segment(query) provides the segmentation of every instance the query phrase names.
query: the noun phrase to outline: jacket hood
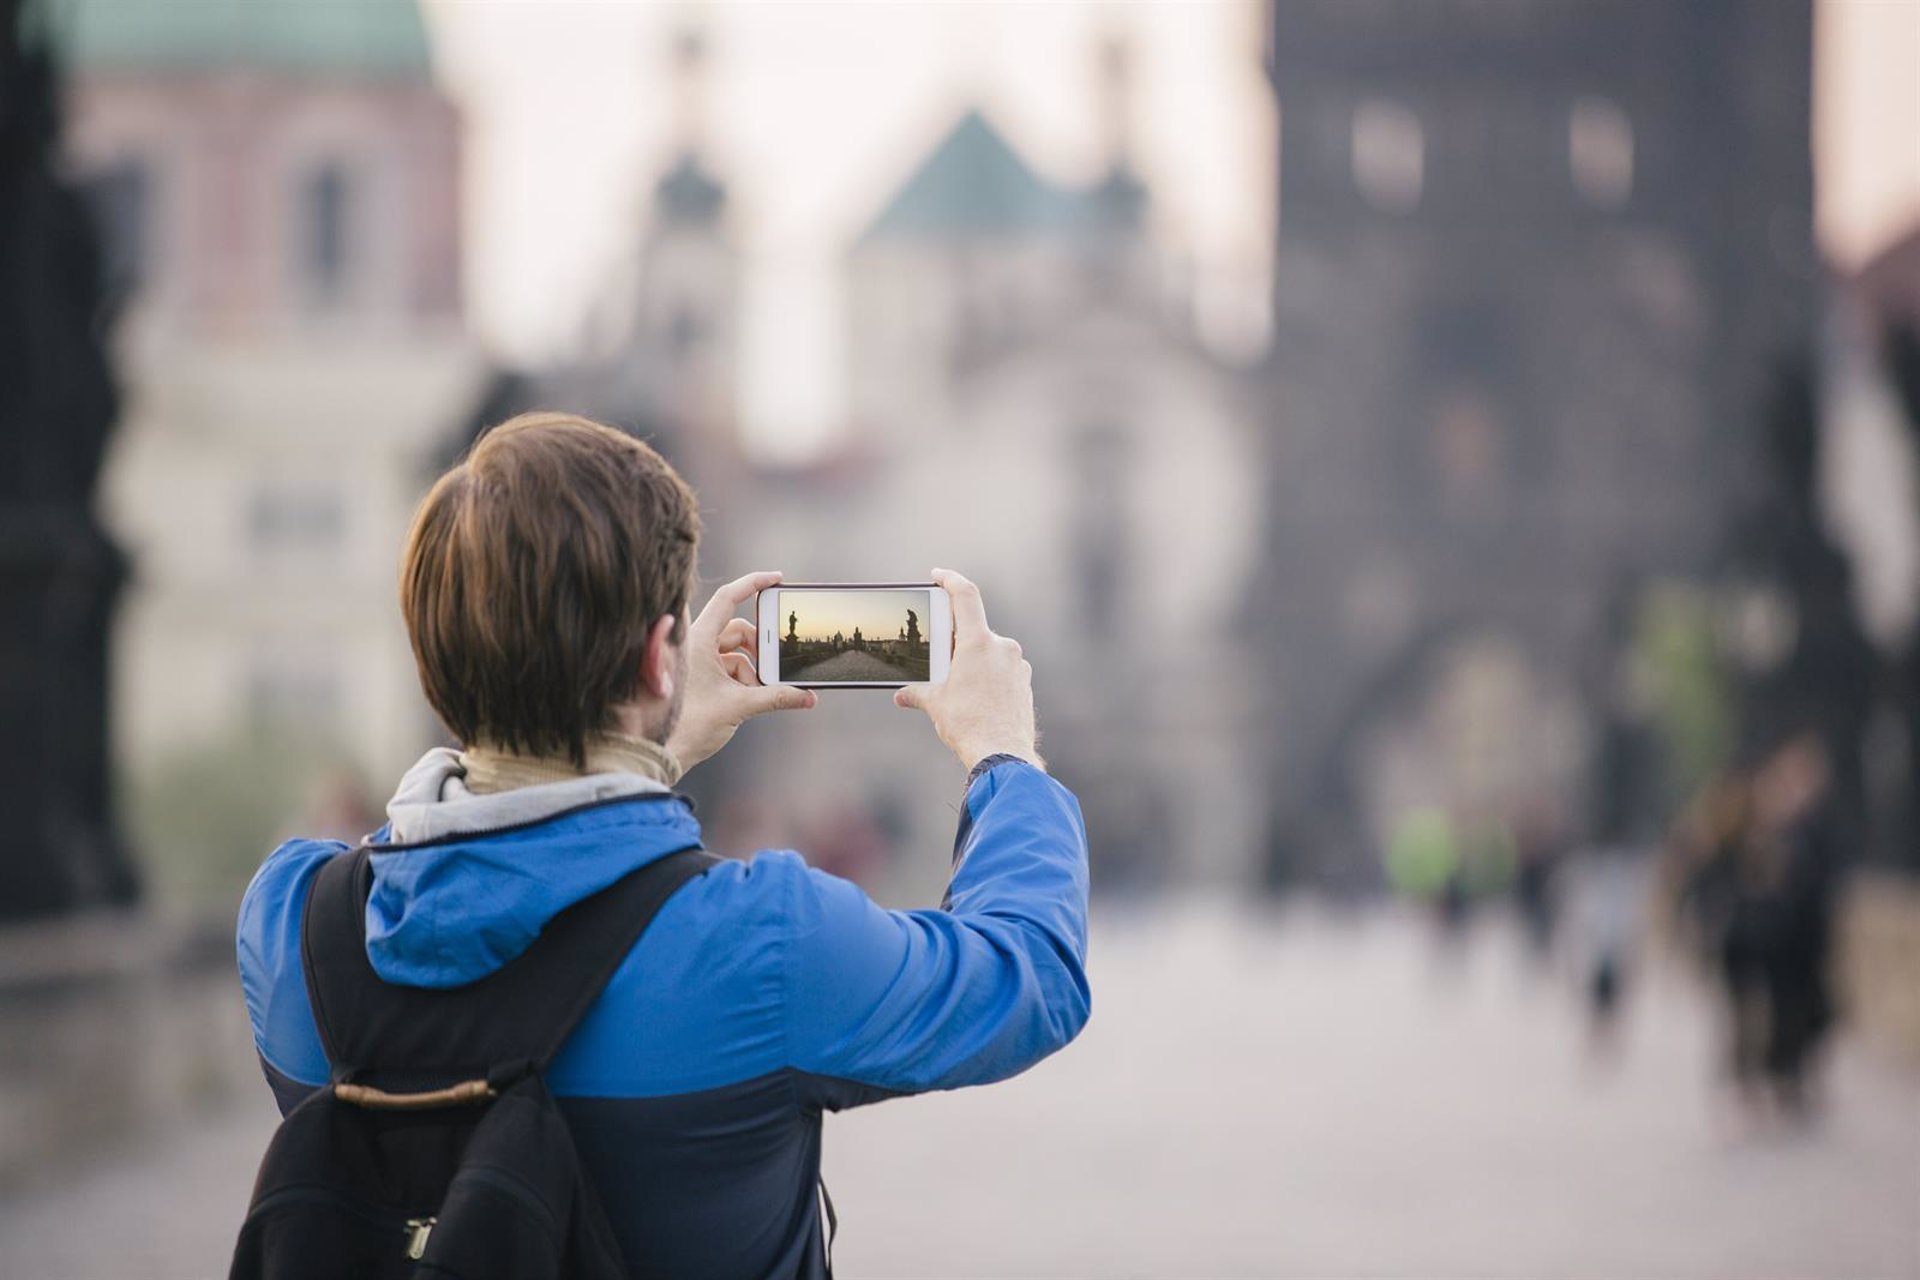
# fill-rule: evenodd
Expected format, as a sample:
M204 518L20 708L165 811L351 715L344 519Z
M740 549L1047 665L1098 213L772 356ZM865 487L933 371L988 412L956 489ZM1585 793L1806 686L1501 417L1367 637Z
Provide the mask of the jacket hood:
M390 821L371 838L373 880L366 921L368 958L383 981L419 987L452 988L478 980L521 955L553 916L660 856L700 844L700 828L689 803L661 784L635 774L607 773L480 796L467 790L458 752L437 747L407 772L387 810Z

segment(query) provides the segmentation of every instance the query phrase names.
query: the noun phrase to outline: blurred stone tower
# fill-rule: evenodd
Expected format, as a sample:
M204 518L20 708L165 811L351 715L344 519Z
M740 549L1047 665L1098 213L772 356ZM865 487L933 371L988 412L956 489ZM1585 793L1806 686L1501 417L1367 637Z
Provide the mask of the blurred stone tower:
M1386 801L1497 803L1529 788L1568 791L1608 700L1620 602L1651 575L1705 576L1733 512L1753 489L1768 389L1810 357L1816 293L1810 143L1811 1L1692 3L1277 0L1269 6L1268 62L1281 114L1268 550L1254 621L1271 654L1274 705L1273 867L1280 877L1348 868L1379 835L1368 823Z
M632 432L661 449L709 497L724 504L745 480L736 424L742 254L730 215L730 192L709 151L706 100L714 56L706 30L691 23L675 29L666 48L646 50L648 69L667 63L659 108L671 118L672 157L661 171L648 177L638 195L633 238L607 272L606 289L593 300L579 345L565 359L545 367L497 371L487 393L447 443L445 461L490 427L519 412L543 407L585 414ZM709 564L727 562L724 532L710 529L704 545Z

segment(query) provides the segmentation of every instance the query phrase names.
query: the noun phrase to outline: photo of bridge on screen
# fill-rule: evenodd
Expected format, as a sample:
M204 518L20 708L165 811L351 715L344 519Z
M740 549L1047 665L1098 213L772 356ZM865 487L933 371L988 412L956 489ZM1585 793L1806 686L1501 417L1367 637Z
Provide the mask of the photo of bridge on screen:
M929 590L791 590L781 592L780 679L788 683L861 683L916 682L929 680L930 646L925 630L931 602Z

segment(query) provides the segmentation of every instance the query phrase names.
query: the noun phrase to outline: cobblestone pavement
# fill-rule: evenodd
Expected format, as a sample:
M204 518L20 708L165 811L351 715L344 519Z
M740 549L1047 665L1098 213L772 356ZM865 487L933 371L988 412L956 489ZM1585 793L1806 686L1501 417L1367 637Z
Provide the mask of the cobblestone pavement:
M1594 1055L1567 978L1524 973L1509 935L1489 929L1449 956L1417 922L1384 915L1349 924L1311 915L1266 918L1194 906L1156 918L1108 919L1095 935L1093 1024L1075 1046L1022 1079L991 1089L894 1102L828 1119L828 1178L843 1219L836 1263L846 1277L978 1276L1633 1277L1920 1277L1920 1085L1851 1043L1837 1057L1824 1123L1800 1135L1740 1136L1717 1119L1707 1084L1712 1038L1698 991L1676 974L1633 987L1615 1054ZM0 1277L217 1277L271 1117L263 1090L243 1107L80 1177L0 1206Z
M793 671L782 671L782 679L786 681L828 682L835 681L866 681L881 682L907 680L913 678L909 672L872 653L850 650Z

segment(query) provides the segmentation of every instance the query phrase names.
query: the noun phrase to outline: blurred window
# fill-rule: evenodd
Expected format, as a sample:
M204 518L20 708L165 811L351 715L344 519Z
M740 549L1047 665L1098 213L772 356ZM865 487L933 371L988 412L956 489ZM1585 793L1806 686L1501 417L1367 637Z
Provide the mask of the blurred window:
M331 552L341 544L345 521L342 501L338 490L307 487L272 486L256 491L251 501L248 524L250 541L256 553L273 554L288 552Z
M1575 101L1570 112L1568 140L1570 170L1576 188L1590 204L1603 209L1616 209L1625 205L1632 193L1634 178L1634 137L1627 115L1612 101L1599 97L1584 97Z
M299 268L306 295L311 303L324 307L338 305L347 297L352 265L349 229L354 196L352 177L343 164L328 161L306 174L299 193Z
M1425 138L1420 118L1407 107L1390 101L1374 99L1361 103L1354 113L1351 135L1351 161L1355 183L1368 202L1378 209L1394 213L1408 213L1419 206L1424 183Z
M99 230L103 282L110 296L119 299L138 289L146 268L153 185L149 164L139 157L127 157L111 164L89 179L84 189Z

